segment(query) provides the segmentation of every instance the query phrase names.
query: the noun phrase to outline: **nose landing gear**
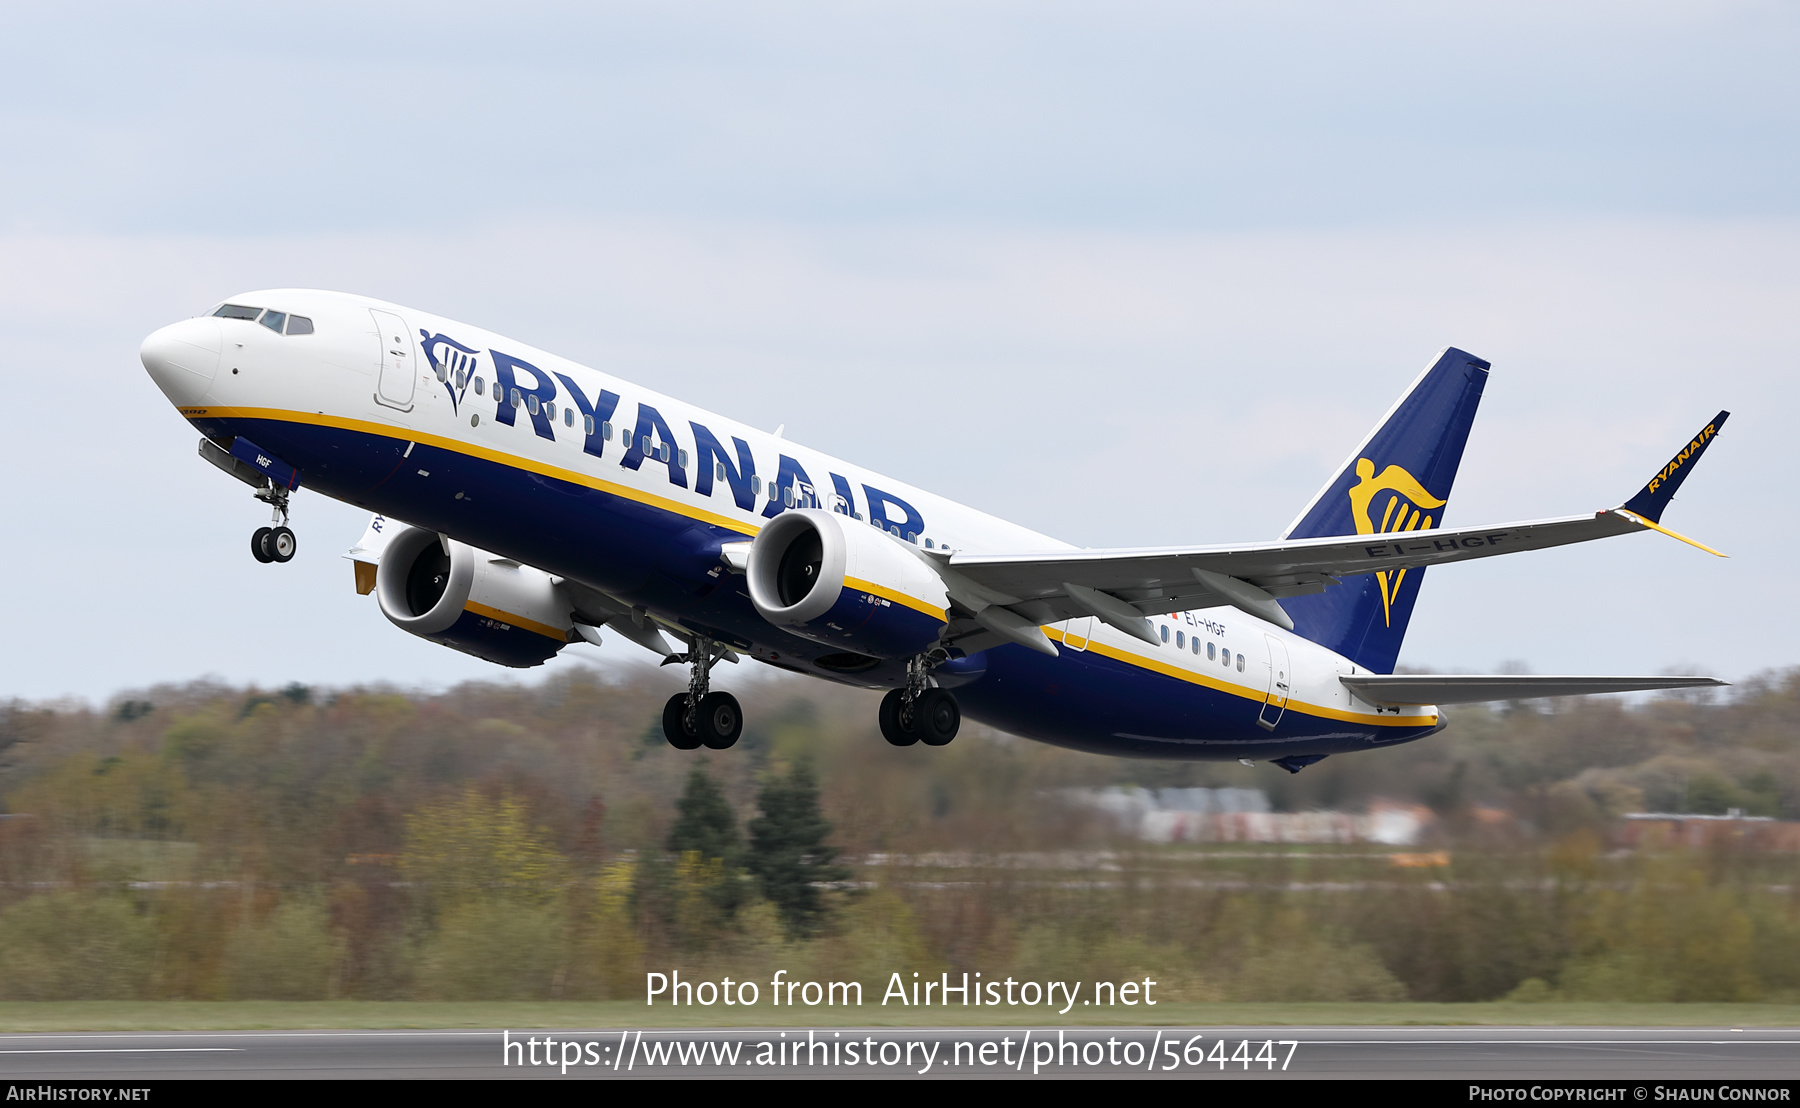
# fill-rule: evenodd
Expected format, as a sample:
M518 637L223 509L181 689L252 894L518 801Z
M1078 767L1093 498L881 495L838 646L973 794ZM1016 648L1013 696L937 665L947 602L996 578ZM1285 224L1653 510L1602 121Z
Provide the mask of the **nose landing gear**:
M930 746L945 746L955 738L960 726L960 709L953 695L945 689L928 687L928 672L931 665L943 660L942 656L920 655L909 660L907 686L890 691L883 699L877 716L884 739L894 746L909 746L921 741Z
M664 662L686 662L692 668L688 692L675 694L664 706L663 723L666 740L676 749L691 750L703 747L718 750L728 749L736 743L742 732L743 716L738 700L731 693L710 691L710 668L723 658L736 661L736 655L728 648L696 634L686 655L670 655Z
M297 539L287 524L289 513L289 490L277 486L271 481L255 493L256 498L271 505L273 526L256 529L251 540L251 551L257 561L264 563L286 563L293 558L297 550Z

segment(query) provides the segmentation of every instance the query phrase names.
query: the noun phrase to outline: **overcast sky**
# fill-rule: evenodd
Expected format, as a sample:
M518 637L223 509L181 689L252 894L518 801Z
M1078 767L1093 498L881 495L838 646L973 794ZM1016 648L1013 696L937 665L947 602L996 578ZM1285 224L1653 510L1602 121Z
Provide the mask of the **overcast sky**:
M1495 365L1446 522L1467 525L1595 510L1623 501L1720 407L1735 415L1664 521L1732 554L1729 562L1652 535L1430 571L1401 663L1482 672L1515 660L1543 673L1709 672L1733 680L1800 661L1786 554L1796 544L1795 343L1800 299L1800 6L1772 3L1418 4L757 4L734 4L290 5L6 4L0 11L0 319L14 423L0 441L10 631L0 649L0 697L88 697L210 674L234 681L431 686L504 672L392 629L339 558L365 523L357 512L304 493L295 502L301 554L286 567L252 562L247 535L267 517L244 489L195 457L195 436L150 383L136 357L143 335L246 288L344 288L459 318L595 365L1086 546L1216 542L1273 538L1437 350L1457 344ZM575 646L555 666L630 658Z

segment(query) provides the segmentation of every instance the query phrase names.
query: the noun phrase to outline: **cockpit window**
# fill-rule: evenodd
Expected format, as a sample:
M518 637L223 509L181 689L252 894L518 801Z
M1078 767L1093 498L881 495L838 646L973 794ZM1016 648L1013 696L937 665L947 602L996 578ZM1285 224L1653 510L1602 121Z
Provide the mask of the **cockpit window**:
M210 314L216 317L257 321L278 334L285 333L289 335L314 334L313 322L309 317L291 316L284 312L251 306L226 303Z

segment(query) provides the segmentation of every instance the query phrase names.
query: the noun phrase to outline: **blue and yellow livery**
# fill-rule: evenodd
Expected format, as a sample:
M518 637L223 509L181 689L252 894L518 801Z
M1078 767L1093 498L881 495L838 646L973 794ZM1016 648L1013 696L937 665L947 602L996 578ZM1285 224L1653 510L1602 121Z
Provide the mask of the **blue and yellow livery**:
M670 699L662 723L674 746L730 747L743 725L736 699L710 686L716 664L745 659L885 692L878 715L889 742L940 745L954 738L962 713L1022 736L1095 752L1151 758L1268 760L1294 771L1325 756L1407 742L1441 729L1440 703L1708 684L1708 679L1392 675L1426 567L1652 529L1726 419L1722 412L1625 504L1589 515L1452 530L1443 521L1490 364L1453 348L1436 357L1278 540L1262 543L1094 551L1074 547L603 372L456 321L349 294L289 289L245 293L146 338L141 360L170 401L202 436L201 456L253 488L275 517L251 539L263 561L292 558L291 499L301 488L367 508L375 519L351 555L358 584L401 629L504 665L534 666L570 644L616 634L689 668L689 690Z

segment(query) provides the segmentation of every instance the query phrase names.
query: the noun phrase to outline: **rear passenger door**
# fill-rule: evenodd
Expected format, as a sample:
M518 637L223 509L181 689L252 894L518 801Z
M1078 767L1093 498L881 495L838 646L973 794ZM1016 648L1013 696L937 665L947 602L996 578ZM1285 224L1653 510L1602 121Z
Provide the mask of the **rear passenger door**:
M1289 653L1284 642L1272 635L1264 635L1269 665L1269 682L1264 706L1258 718L1258 724L1265 729L1273 731L1285 710L1291 691L1291 673Z

